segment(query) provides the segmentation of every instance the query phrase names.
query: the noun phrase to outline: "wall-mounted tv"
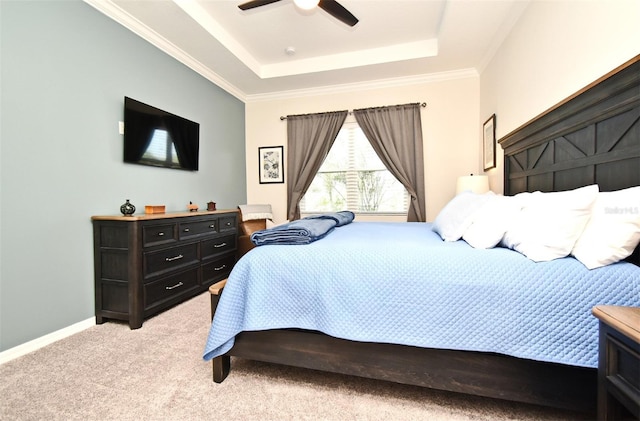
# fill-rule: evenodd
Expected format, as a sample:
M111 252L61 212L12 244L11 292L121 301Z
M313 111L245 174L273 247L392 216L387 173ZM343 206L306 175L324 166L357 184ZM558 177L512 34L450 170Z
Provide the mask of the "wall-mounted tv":
M199 153L199 124L178 116L127 97L124 98L124 162L145 165L194 171L198 171Z

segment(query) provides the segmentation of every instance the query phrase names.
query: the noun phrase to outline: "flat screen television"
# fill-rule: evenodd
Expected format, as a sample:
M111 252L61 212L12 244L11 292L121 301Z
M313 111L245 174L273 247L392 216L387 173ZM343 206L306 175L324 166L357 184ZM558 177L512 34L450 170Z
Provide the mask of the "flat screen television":
M124 162L128 163L194 171L198 171L199 155L199 124L197 123L127 97L124 98Z

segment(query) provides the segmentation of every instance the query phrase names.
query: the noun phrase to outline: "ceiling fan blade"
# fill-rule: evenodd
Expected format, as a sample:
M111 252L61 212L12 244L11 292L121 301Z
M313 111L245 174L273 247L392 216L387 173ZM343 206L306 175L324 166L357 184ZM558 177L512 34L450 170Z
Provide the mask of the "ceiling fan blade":
M350 26L353 26L357 24L359 20L345 8L336 1L334 0L320 0L318 6L337 19Z
M254 0L239 5L238 7L242 10L246 10L266 5L280 1L281 0Z

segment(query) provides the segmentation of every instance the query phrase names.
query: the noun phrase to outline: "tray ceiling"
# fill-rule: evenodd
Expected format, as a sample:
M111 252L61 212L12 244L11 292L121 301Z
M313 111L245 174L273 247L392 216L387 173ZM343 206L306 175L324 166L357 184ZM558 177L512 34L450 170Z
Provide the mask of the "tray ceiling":
M326 89L332 87L368 83L401 83L407 79L444 76L450 73L476 71L488 60L521 15L528 1L520 0L338 0L341 4L359 19L358 24L351 28L320 9L304 11L295 6L292 0L285 0L245 11L236 7L245 1L206 0L84 0L89 4L115 20L239 98L246 100L294 91Z

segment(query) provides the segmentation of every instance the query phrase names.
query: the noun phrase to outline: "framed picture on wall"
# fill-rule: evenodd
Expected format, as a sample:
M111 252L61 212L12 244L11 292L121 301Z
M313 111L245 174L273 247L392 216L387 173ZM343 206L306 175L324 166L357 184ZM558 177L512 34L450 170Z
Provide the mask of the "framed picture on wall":
M271 146L269 147L259 147L259 180L260 184L273 183L284 183L284 173L283 150L283 146Z
M483 125L483 166L485 171L496 167L496 148L495 125L496 117L494 113Z

